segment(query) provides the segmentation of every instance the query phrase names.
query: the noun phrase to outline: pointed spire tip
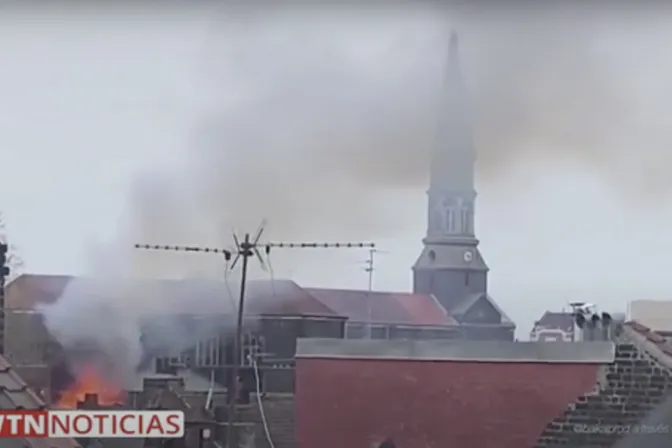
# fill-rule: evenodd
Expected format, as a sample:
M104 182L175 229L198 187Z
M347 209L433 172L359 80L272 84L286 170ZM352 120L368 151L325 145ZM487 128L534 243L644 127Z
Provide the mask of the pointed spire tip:
M458 51L459 53L458 46L458 35L455 30L451 30L449 45L448 57L451 64L458 64L458 58L459 60Z
M458 43L458 35L456 31L455 30L451 30L450 39L450 47L453 49L457 49Z

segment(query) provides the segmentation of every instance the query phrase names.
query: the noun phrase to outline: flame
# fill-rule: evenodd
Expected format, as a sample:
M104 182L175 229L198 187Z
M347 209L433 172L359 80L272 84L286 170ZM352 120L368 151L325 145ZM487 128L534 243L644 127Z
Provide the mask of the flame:
M84 401L86 394L96 394L97 396L99 405L108 406L123 403L124 399L124 392L117 386L110 382L106 381L102 375L94 368L88 367L79 372L75 381L71 387L63 391L55 407L63 409L76 409L79 402Z

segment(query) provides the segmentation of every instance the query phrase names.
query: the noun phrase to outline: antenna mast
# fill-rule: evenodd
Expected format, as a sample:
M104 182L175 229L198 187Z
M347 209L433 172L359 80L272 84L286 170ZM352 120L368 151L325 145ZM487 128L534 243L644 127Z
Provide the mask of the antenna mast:
M263 249L266 255L270 254L272 248L289 249L318 249L341 248L370 248L371 251L375 251L375 243L367 242L269 242L263 243L259 242L266 224L264 219L253 238L247 232L241 241L234 232L233 237L235 247L230 249L213 247L162 245L134 244L136 249L189 252L223 254L228 270L233 270L239 261L242 263L240 293L237 309L237 321L233 355L234 359L232 373L232 382L233 389L229 395L229 405L227 435L227 447L233 446L233 428L237 413L236 403L238 395L238 379L241 361L243 321L244 317L244 307L249 259L255 256L259 261L263 269L267 269L259 249Z

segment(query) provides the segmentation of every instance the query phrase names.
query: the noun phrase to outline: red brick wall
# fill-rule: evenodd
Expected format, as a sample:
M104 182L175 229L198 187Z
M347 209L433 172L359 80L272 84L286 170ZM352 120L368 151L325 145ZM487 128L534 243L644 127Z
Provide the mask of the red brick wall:
M530 363L486 363L328 359L298 359L296 373L296 420L295 433L298 448L368 448L376 446L387 436L391 437L399 448L439 448L462 447L495 448L530 448L550 421L561 414L569 404L596 385L598 365L573 365Z

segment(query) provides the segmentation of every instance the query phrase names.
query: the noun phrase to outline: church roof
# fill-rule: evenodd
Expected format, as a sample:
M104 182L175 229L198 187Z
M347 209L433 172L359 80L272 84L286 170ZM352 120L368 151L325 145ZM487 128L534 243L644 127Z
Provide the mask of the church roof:
M469 311L479 300L483 299L487 300L490 304L500 315L502 319L502 324L512 324L514 323L492 298L492 297L485 293L474 293L464 297L464 298L456 303L452 308L448 310L452 315L459 316L463 315Z
M368 321L368 304L370 300L373 321L404 325L444 326L457 324L433 296L419 294L337 289L304 288L290 280L255 280L247 283L246 312L252 315L301 315L352 319L358 321ZM153 306L151 312L159 312L187 314L192 313L232 313L238 296L232 297L231 290L224 281L205 279L162 280L148 279L120 279L113 281L119 289L111 290L126 294L150 294L161 298L164 308L158 311ZM24 274L8 285L7 308L30 309L40 304L54 303L66 292L70 294L111 294L106 288L110 281L66 276Z
M238 299L237 293L224 280L206 279L100 279L67 276L23 274L8 285L6 302L8 308L21 309L31 309L37 305L55 303L64 293L71 294L104 295L116 294L160 297L163 305L162 311L152 306L151 313L161 312L185 314L202 313L233 313ZM339 317L331 310L313 297L292 280L257 280L249 281L246 286L246 313L250 315L304 315L326 317Z
M375 323L382 323L408 325L437 326L454 325L458 324L445 310L434 297L421 294L355 290L314 288L305 288L305 290L319 301L337 313L353 321L366 322L370 320Z

